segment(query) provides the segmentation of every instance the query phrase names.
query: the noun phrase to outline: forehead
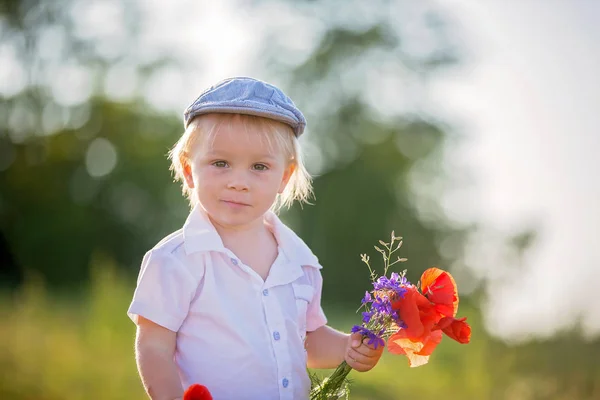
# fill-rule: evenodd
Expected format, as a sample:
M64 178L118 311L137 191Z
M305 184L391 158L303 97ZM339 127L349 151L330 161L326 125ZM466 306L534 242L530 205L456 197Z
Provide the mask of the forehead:
M286 132L281 131L283 124L262 118L236 114L207 114L199 120L196 128L199 138L200 150L215 152L236 152L250 154L256 153L274 155L283 154L285 146L282 139Z

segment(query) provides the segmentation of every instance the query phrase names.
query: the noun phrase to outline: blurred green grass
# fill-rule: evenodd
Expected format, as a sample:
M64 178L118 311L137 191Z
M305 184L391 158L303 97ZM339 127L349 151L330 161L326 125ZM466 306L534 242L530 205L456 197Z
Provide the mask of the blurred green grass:
M133 355L134 326L125 314L132 291L131 283L117 277L110 269L96 271L90 291L75 298L67 299L48 295L40 281L30 281L18 295L11 299L4 297L0 302L0 315L4 321L0 329L0 399L143 399L145 395L136 372L136 367Z
M135 286L135 281L118 276L115 268L95 268L90 288L77 294L64 297L48 293L40 281L32 278L20 292L10 296L5 294L0 299L0 399L15 400L142 399L146 398L138 376L133 355L133 347L135 327L125 314ZM578 373L583 379L565 387L551 374L537 374L535 370L524 374L518 367L518 355L525 347L507 347L485 334L478 311L467 306L460 309L460 314L468 317L473 329L472 342L468 345L460 345L445 337L426 366L410 369L404 357L385 354L376 368L368 373L351 372L350 378L353 382L351 396L352 400L383 399L486 399L595 399L600 393L600 385L588 382L597 382L598 374L582 364ZM331 326L347 331L358 319L353 310L340 310L325 306ZM331 371L319 371L325 375Z

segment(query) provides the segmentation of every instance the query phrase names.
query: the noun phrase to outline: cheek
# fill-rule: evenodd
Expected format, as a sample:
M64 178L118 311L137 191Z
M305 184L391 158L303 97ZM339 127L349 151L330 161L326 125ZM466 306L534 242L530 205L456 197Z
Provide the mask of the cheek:
M201 168L197 169L195 174L194 174L197 181L206 181L208 177L209 179L211 174L211 173L209 169L207 168Z
M269 191L278 189L281 183L282 177L280 173L275 173L271 174L267 174L260 176L255 180L260 183L261 186L267 189L267 187Z
M218 185L219 178L219 174L214 170L210 168L203 168L201 167L194 170L194 174L193 175L194 179L194 183L197 189L207 189L213 186Z

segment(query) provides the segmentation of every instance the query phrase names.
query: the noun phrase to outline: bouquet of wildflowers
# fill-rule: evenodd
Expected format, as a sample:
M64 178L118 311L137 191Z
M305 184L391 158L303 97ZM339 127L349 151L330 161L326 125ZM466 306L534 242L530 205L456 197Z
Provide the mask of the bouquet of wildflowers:
M420 283L413 285L405 277L405 272L387 274L390 267L407 259L398 257L392 258L402 245L402 237L396 237L392 231L390 243L379 241L382 248L375 246L376 250L383 256L383 275L379 277L371 266L369 257L365 254L361 255L361 259L368 266L373 289L366 292L359 309L365 309L362 313L362 324L353 326L352 333L360 332L364 338L368 338L368 344L377 347L387 345L389 353L406 355L412 368L426 364L435 348L440 342L444 333L461 344L470 342L471 328L465 321L467 318L455 319L459 301L455 281L449 273L437 268L429 268L422 274ZM347 376L352 369L344 360L331 375L322 381L315 375L311 375L312 385L310 400L335 400L349 397L349 388Z

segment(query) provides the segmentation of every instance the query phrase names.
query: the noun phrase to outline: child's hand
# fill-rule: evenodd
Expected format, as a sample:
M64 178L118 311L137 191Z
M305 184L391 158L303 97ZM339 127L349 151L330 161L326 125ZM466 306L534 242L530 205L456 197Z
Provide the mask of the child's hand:
M383 352L384 346L380 346L376 349L372 346L366 344L368 340L366 337L363 341L361 333L353 333L349 338L345 356L345 360L350 367L360 372L365 372L371 370L378 362Z

